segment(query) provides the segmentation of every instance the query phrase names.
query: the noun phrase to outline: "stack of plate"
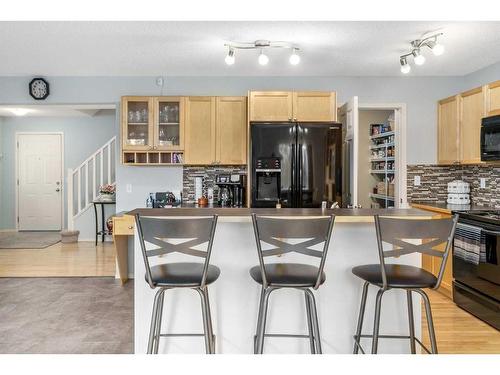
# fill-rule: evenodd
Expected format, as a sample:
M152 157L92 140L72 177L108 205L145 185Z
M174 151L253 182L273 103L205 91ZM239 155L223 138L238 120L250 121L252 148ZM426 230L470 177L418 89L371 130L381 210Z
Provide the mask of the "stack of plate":
M448 189L447 204L453 204L466 205L470 204L470 184L460 180L456 180L448 183Z

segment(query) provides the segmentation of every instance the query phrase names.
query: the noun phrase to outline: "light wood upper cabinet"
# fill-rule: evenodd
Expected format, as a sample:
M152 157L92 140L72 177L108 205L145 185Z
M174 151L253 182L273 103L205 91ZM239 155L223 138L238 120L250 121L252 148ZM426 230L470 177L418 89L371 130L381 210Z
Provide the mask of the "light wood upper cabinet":
M285 92L274 91L264 92L252 91L249 96L250 104L250 114L249 112L250 121L291 121L293 117L293 97L292 92L283 91Z
M215 97L187 97L185 100L185 139L184 143L185 147L185 164L212 164L215 159L216 125L216 102Z
M486 105L487 109L486 112L488 116L500 115L500 81L496 81L486 86Z
M459 139L460 151L460 161L465 164L470 163L481 163L480 152L480 142L481 120L485 115L485 89L480 87L461 94L460 107L460 135Z
M458 142L459 132L459 108L460 96L456 95L442 100L438 102L438 164L451 164L459 162L459 146Z
M247 97L216 97L216 156L215 161L218 164L233 165L239 165L246 164L247 146Z
M149 150L153 148L153 100L151 97L133 96L128 96L121 99L122 146L123 150L138 151Z
M336 103L336 92L293 92L293 121L314 122L321 122L336 121L337 108Z
M180 97L164 97L154 97L153 138L153 149L158 150L184 150L184 98Z
M250 121L286 121L321 122L336 121L337 112L336 103L336 92L315 92L311 91L295 92L278 92L274 91L266 92L260 92L254 91L249 94Z

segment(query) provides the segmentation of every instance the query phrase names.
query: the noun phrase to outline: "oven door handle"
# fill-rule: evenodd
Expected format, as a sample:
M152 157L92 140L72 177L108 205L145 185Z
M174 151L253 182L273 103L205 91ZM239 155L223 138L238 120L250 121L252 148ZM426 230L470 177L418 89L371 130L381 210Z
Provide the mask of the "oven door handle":
M493 235L500 236L500 231L492 231L484 229L482 229L483 232L487 234Z

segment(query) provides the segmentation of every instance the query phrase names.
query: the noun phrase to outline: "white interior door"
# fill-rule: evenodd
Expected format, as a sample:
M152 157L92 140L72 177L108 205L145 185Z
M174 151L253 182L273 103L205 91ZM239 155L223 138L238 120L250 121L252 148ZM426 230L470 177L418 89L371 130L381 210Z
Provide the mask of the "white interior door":
M62 230L62 134L18 134L18 230Z
M349 204L356 206L358 205L358 159L359 137L359 110L358 97L356 95L339 108L339 118L342 123L345 130L344 160L343 171L343 179L345 182L343 191L347 192L343 200L345 206Z

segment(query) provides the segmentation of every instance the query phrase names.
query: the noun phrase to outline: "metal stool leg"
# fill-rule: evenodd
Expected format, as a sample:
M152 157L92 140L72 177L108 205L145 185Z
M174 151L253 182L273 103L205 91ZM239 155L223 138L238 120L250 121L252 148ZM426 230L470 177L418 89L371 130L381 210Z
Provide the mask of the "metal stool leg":
M270 293L275 289L269 288L268 287L265 291L263 300L263 304L261 309L260 320L261 324L260 324L258 336L257 341L257 354L263 354L264 340L265 331L267 316L268 305Z
M378 341L380 322L381 305L382 297L385 291L386 290L380 289L377 293L376 300L375 313L373 330L372 347L372 354L376 354L377 353L378 345Z
M155 295L152 312L152 316L151 320L149 337L148 344L147 354L152 354L153 352L153 347L155 336L156 324L157 316L158 316L157 312L159 304L159 300L160 296L163 292L163 290L159 289Z
M409 326L410 344L411 353L414 354L416 353L415 336L414 316L413 311L412 294L411 290L406 291L407 295L408 315L409 322Z
M416 289L415 291L417 292L423 297L425 308L429 334L431 345L431 350L432 354L438 354L437 344L436 339L433 321L431 307L429 299L427 295L424 291L420 289Z
M155 333L154 344L153 352L154 354L158 354L161 330L162 316L164 304L164 299L165 291L167 290L162 290L162 292L159 297L158 302L156 321Z
M213 328L211 314L210 302L209 301L208 287L205 286L205 287L203 291L205 296L207 313L207 320L208 324L211 347L210 353L215 355L215 337L213 333Z
M311 312L310 300L308 294L304 291L305 302L306 306L306 312L307 318L308 330L310 342L310 346L311 354L315 354L315 344L314 340L313 327L312 320L313 318Z
M305 289L306 293L309 297L311 310L313 319L312 318L312 323L314 335L315 343L316 344L315 349L316 354L322 354L322 350L320 334L318 316L315 298L313 292L309 289Z
M260 330L261 321L262 309L264 302L263 302L265 294L265 290L262 286L261 290L259 304L258 315L256 328L256 332L254 338L254 354L257 354L257 345L258 337Z
M359 350L359 345L356 343L360 343L362 329L366 304L368 290L369 284L368 282L364 282L363 288L360 307L357 326L355 338L356 342L355 340L353 351L353 354L358 354Z
M200 296L202 313L203 326L204 330L204 335L206 351L207 354L211 354L212 345L211 343L212 339L210 336L210 330L208 318L208 314L205 294L201 288L196 289Z

